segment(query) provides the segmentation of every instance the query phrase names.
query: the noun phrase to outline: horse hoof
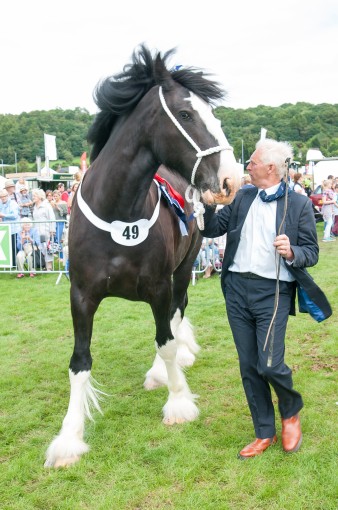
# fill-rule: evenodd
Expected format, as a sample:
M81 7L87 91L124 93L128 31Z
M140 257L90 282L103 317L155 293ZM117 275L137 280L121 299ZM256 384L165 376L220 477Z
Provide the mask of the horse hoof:
M44 466L48 468L49 467L59 468L66 467L70 466L74 464L80 460L80 456L74 456L72 457L60 458L56 459L53 465L49 465L51 464L47 461L46 461Z
M171 417L172 418L167 417L169 418L163 418L163 423L167 426L172 426L176 424L182 424L188 421L180 417L175 417L177 418Z
M182 424L182 423L194 421L198 417L199 411L193 400L198 396L190 394L179 398L175 396L170 396L168 400L163 409L163 423L167 425Z
M195 361L195 355L191 353L187 347L185 346L180 346L177 353L176 358L176 360L179 366L183 368L184 367L189 367L193 365Z
M160 387L165 386L165 383L157 380L151 377L147 377L145 380L143 385L146 390L149 391L156 389Z

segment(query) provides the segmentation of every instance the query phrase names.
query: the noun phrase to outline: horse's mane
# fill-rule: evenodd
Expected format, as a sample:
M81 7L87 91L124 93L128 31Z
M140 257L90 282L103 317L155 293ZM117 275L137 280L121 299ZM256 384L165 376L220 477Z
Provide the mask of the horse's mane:
M134 109L137 104L152 87L160 84L168 73L172 79L188 89L210 104L224 97L225 93L218 83L205 77L209 75L194 67L175 69L168 69L166 65L169 58L175 53L175 49L171 49L163 55L157 51L154 57L146 46L141 45L139 49L134 51L132 58L132 62L123 68L123 72L107 78L100 82L94 91L93 98L100 111L96 115L93 123L88 132L88 142L92 145L91 158L92 162L97 156L107 141L112 129L118 118Z

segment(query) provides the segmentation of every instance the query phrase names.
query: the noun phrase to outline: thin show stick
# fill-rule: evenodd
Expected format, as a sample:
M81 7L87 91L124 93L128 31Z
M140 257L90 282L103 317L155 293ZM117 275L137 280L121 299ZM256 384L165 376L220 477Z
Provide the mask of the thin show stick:
M275 331L276 316L278 308L279 300L279 289L280 273L281 255L276 253L276 286L274 304L274 310L273 314L268 330L264 346L262 351L265 351L270 336L269 351L267 364L268 368L272 366L273 350ZM291 158L287 158L285 161L286 167L286 176L285 201L284 206L283 217L277 235L281 235L284 225L287 213L288 199L289 184L288 180L289 176L289 171Z

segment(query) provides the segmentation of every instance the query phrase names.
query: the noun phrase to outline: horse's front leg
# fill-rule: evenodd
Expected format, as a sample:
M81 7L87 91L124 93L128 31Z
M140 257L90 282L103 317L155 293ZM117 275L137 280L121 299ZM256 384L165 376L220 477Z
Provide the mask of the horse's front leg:
M74 350L70 362L69 370L70 384L70 398L67 413L63 421L61 430L51 443L46 453L45 467L58 467L70 465L78 461L81 455L89 450L89 446L83 441L85 418L92 419L90 408L94 407L100 411L99 398L101 392L93 387L91 380L91 372L92 360L90 352L90 343L92 334L93 318L99 303L94 303L72 287L71 292L71 303L75 341Z
M199 411L195 403L196 395L192 394L187 383L185 376L176 359L177 349L177 343L172 334L170 327L171 282L166 286L162 285L162 292L157 294L156 298L152 304L151 303L156 325L156 343L157 353L164 362L166 369L168 378L167 382L169 393L169 398L163 409L164 416L163 421L166 424L171 425L175 423L182 423L186 421L192 421L197 418Z

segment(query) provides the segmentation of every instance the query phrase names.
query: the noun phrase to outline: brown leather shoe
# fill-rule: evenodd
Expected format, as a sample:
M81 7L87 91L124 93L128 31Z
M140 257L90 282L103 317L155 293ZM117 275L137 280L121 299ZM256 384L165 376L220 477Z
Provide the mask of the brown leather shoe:
M243 459L254 457L261 454L269 447L273 445L277 442L277 437L276 435L272 438L260 439L258 438L253 442L248 445L241 450L238 455L238 458Z
M289 453L293 452L297 452L301 445L302 441L302 435L299 414L297 414L291 418L285 419L282 418L282 442L284 451Z

